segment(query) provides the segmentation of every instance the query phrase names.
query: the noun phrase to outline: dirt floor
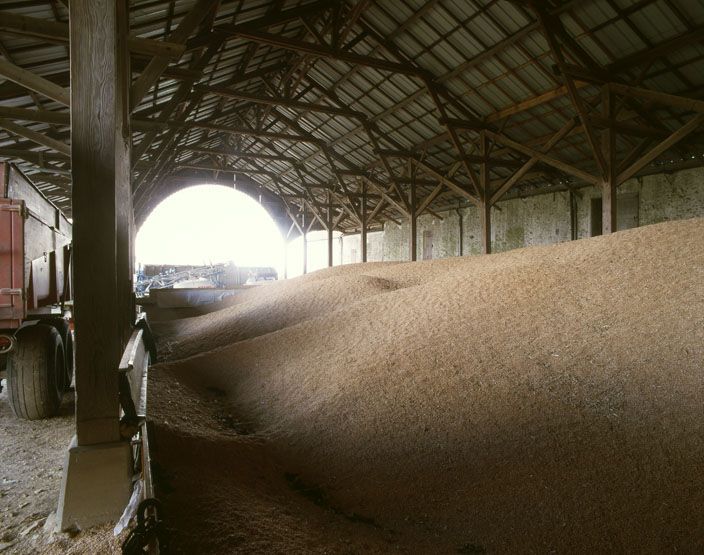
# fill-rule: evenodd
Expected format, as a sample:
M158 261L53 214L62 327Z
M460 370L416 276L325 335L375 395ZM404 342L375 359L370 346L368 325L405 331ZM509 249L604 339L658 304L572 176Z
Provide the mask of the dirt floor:
M0 486L0 554L43 554L52 555L75 554L100 554L120 553L119 541L112 537L112 526L104 526L89 531L66 533L57 533L53 527L61 480L65 453L75 431L74 422L74 391L65 394L59 415L50 419L38 421L26 421L17 418L13 415L7 399L7 390L3 388L0 398Z
M609 236L488 256L410 263L351 265L261 286L240 295L232 305L207 315L156 324L162 355L171 360L151 369L151 413L155 423L155 456L174 545L179 552L233 553L384 552L589 552L704 552L704 268L704 219L642 227Z

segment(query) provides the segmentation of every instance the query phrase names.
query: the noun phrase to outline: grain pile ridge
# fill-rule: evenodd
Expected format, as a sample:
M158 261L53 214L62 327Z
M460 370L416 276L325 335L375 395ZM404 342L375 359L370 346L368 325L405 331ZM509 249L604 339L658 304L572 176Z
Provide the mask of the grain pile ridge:
M381 263L340 267L248 290L231 305L214 313L155 326L172 360L154 368L155 416L166 444L186 435L231 450L233 469L248 457L243 446L254 442L275 469L268 484L307 485L319 492L327 511L344 519L340 534L351 552L364 551L355 538L363 538L370 551L442 552L663 551L701 552L704 548L704 244L704 219L654 225L603 237L488 256L456 258L415 263ZM184 416L196 404L208 413L212 391L220 392L217 408L236 424L234 436L205 423L194 428ZM178 381L180 399L163 393ZM227 457L219 458L218 473L227 468ZM227 520L210 499L212 511Z

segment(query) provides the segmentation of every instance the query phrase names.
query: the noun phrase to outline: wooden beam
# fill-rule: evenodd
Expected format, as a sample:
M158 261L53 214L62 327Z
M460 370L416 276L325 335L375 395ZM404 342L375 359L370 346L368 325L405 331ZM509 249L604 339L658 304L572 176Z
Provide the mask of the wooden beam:
M489 115L485 119L485 123L493 123L504 119L511 116L531 109L535 107L561 97L568 93L568 88L565 84L561 86L503 109L497 111ZM589 83L581 81L575 81L574 84L577 89L580 89L590 85Z
M286 98L243 93L228 88L212 86L208 87L202 86L197 86L196 89L204 93L210 93L221 97L261 104L275 106L281 106L301 111L325 113L332 115L338 115L353 118L361 121L367 118L365 114L361 112L319 104L302 102Z
M249 168L239 168L214 165L196 164L185 162L178 162L175 167L177 169L182 169L180 168L204 171L220 172L231 173L241 175L264 175L272 177L275 175L274 172L266 170Z
M336 49L328 46L318 45L281 36L261 31L233 27L230 28L232 35L260 43L301 53L320 58L339 60L354 66L359 65L373 68L384 71L418 77L423 77L424 73L408 65Z
M198 0L186 16L182 19L177 28L173 31L169 37L170 42L185 45L187 39L210 11L216 7L220 0ZM150 89L155 85L159 78L170 62L170 57L166 56L157 56L152 59L145 70L135 82L131 85L131 105L133 109L138 105Z
M568 73L565 68L566 62L560 46L555 38L557 33L564 36L562 24L558 18L554 16L549 16L543 9L538 7L537 4L531 4L536 13L541 23L545 37L549 45L554 58L563 75L568 91L571 100L584 128L585 134L598 168L602 175L605 175L607 169L606 164L585 107L573 79Z
M0 119L0 127L11 133L22 137L32 141L38 144L49 148L67 156L70 156L71 152L71 147L67 144L52 138L6 119Z
M0 106L0 118L4 118L12 120L18 120L57 125L70 126L70 112L59 112L44 110L19 108L4 106Z
M457 132L452 125L448 123L450 119L444 106L441 101L433 83L429 80L425 80L425 85L440 115L439 121L443 122L450 136L451 140L456 152L459 156L461 162L465 169L474 189L477 194L479 193L479 185L477 177L471 166L458 135Z
M410 159L414 165L421 169L425 173L435 178L457 194L466 198L476 205L480 203L480 199L465 189L461 184L446 176L440 171L415 157L411 157Z
M439 183L423 201L419 206L417 211L420 216L443 190L445 186L443 183Z
M622 172L618 177L618 182L622 183L634 176L664 152L670 148L697 129L704 121L704 113L699 113L693 117L684 125L671 134L669 137L654 147Z
M43 41L64 44L69 44L69 24L62 22L30 17L7 11L0 11L0 31L17 35L36 38ZM127 40L128 47L132 53L153 56L166 56L172 58L180 58L185 50L185 45L158 40L154 40L140 37L130 36Z
M650 90L611 82L609 84L613 92L626 96L639 98L656 103L670 106L699 113L704 113L704 101Z
M58 85L46 79L24 69L3 59L0 59L0 76L4 77L9 80L21 86L50 98L66 106L70 106L70 95L69 91Z
M40 152L17 148L0 148L0 157L23 159L35 164L44 164L44 162L56 161L57 162L70 162L69 156L56 153L44 152Z
M201 154L219 156L225 156L238 158L287 162L293 165L299 163L296 158L279 155L269 155L262 153L237 150L218 149L212 148L203 148L195 146L187 146L178 150L181 152L191 152Z
M539 158L533 156L510 177L506 180L492 196L490 200L490 204L494 204L509 190L517 183L531 170L533 166L539 162ZM569 120L541 149L540 154L547 154L559 141L570 133L574 128L576 124L574 120Z
M207 46L217 39L223 41L236 36L238 30L267 28L274 25L278 25L316 15L321 12L330 8L330 0L319 0L300 6L284 10L270 9L265 15L241 24L233 25L218 25L211 31L202 33L187 41L187 50L191 50Z
M671 54L676 51L700 42L704 39L704 25L701 25L686 33L679 34L652 47L647 48L629 55L606 66L606 70L612 75L632 69L642 64L649 64L660 58Z
M560 161L510 139L502 134L487 130L487 134L496 141L528 156L536 158L540 161L564 172L590 183L596 184L600 183L600 179L588 173L566 163Z

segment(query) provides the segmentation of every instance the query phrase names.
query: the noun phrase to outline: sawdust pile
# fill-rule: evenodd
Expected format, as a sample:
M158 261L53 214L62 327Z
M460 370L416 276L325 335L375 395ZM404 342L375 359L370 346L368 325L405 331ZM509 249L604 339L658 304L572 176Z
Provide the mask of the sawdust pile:
M248 290L230 306L208 315L156 325L162 348L172 360L152 370L152 412L156 426L157 457L170 490L166 501L184 545L213 551L288 552L437 552L704 551L704 220L689 220L646 227L598 238L496 255L411 263L353 265Z

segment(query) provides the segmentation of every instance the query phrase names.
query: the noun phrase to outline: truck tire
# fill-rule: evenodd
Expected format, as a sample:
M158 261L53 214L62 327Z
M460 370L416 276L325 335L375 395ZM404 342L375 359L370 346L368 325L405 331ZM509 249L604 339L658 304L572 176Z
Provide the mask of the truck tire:
M16 334L17 346L8 356L7 372L8 397L13 412L17 417L29 420L47 418L57 413L61 403L65 380L64 351L60 334L52 325L37 324L20 329Z
M73 334L70 328L69 322L64 318L51 318L53 319L41 320L42 323L50 324L56 328L60 335L62 340L65 355L64 362L65 374L62 382L64 391L67 391L71 386L73 380L74 368Z
M73 381L75 364L74 349L73 332L68 328L64 342L65 364L65 375L64 390L68 390L71 386Z

